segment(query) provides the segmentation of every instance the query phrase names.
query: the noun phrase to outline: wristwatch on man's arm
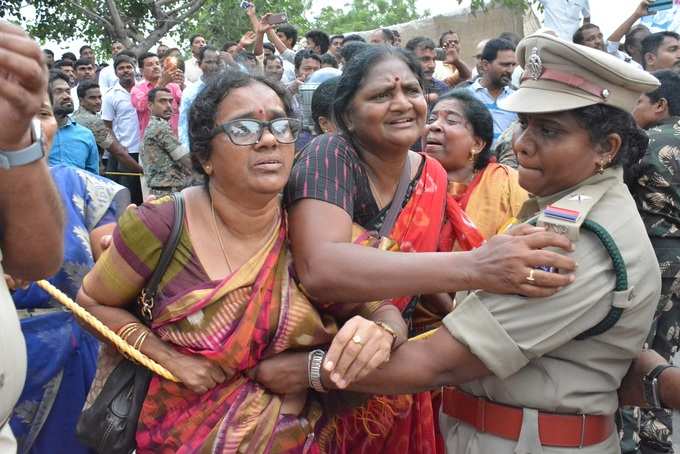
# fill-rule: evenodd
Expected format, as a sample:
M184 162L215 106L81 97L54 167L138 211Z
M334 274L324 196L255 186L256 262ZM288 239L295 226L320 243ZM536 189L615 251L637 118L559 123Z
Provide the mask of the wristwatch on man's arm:
M42 145L41 128L40 121L34 118L31 123L31 136L32 142L28 147L18 150L10 151L0 150L0 169L7 170L11 168L26 165L36 161L44 157L44 153Z
M662 364L657 366L645 375L642 378L644 397L648 407L653 408L665 408L661 400L660 385L659 376L667 369L675 366L668 364Z

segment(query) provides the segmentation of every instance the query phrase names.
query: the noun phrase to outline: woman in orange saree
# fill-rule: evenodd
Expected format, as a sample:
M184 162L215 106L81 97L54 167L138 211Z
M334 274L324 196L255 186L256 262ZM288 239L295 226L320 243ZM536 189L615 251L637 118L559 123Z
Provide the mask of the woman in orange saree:
M448 173L448 191L451 204L456 203L463 209L485 239L504 231L510 221L517 216L522 205L528 197L527 192L519 185L517 173L513 168L496 163L492 156L491 145L493 134L493 121L490 113L484 105L468 92L463 90L455 90L441 97L434 106L429 118L426 153L439 161ZM442 236L442 250L452 250L456 241L452 226L446 226ZM462 249L459 244L456 249Z

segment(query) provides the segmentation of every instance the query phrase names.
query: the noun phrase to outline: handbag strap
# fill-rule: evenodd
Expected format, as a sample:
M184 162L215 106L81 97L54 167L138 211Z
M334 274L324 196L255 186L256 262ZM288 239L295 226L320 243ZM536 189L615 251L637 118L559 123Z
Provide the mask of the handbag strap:
M140 313L147 323L151 321L151 312L156 294L161 280L168 268L181 237L185 209L184 198L181 192L172 194L175 210L175 216L173 226L168 239L164 246L158 263L151 277L142 292L142 296L140 299Z
M407 154L400 179L393 199L389 209L386 215L383 223L379 231L379 235L381 238L389 235L401 210L408 188L410 181L411 168L409 155Z

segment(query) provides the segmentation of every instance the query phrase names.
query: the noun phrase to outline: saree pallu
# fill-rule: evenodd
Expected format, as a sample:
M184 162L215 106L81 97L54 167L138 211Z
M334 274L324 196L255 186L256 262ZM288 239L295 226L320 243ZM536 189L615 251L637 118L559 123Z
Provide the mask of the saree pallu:
M231 275L213 285L184 293L170 299L160 298L154 311L153 332L183 353L202 356L220 365L228 379L202 395L195 394L183 386L157 377L153 378L141 412L137 434L138 453L301 453L312 447L314 426L321 416L321 406L309 398L301 415L285 415L281 412L283 397L271 393L243 374L265 358L287 350L306 349L329 342L337 329L331 319L323 320L295 285L289 273L291 258L286 246L286 222L281 221L280 227L273 232L264 248Z
M379 453L424 454L445 452L442 444L438 442L438 405L433 404L433 393L424 392L412 395L374 396L363 406L332 418L323 429L319 438L320 452L332 454L374 454ZM382 250L408 252L434 252L438 250L440 233L446 214L446 196L447 174L434 158L425 157L426 161L420 176L412 191L411 196L401 211L388 238L378 241L374 233L368 232L355 224L353 228L354 243L370 247L378 247ZM417 300L409 295L388 301L405 313L410 313ZM413 324L426 323L422 318L430 318L431 314L418 303L413 314ZM368 303L369 308L374 310L386 302Z
M197 395L184 386L158 377L152 378L138 423L136 438L138 454L185 453L294 453L315 452L313 432L322 412L320 404L306 393L301 396L302 404L292 412L284 405L284 396L273 394L246 376L246 372L264 359L284 351L307 350L330 342L337 329L332 317L321 316L298 288L291 277L292 260L286 242L285 217L269 235L261 249L244 264L223 279L211 280L196 253L185 221L178 245L160 284L154 307L151 328L158 337L181 353L205 357L223 369L227 380L205 393ZM154 270L175 219L174 204L169 196L126 211L113 234L112 246L102 256L84 282L85 289L95 286L115 301L134 301Z

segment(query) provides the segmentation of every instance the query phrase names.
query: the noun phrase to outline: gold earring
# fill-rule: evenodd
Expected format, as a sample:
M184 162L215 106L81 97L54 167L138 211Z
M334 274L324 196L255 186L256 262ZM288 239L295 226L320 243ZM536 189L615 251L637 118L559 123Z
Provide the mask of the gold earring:
M603 174L605 169L605 163L603 160L599 162L596 169L596 173L599 174Z
M469 162L473 162L475 159L475 157L478 152L475 148L472 148L470 151L470 155L468 160Z
M204 170L207 175L211 175L213 170L212 166L211 164L207 164L204 166Z

